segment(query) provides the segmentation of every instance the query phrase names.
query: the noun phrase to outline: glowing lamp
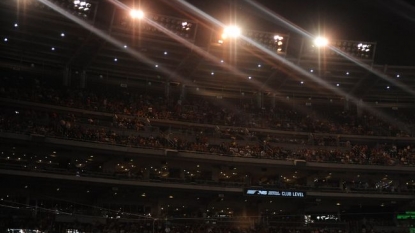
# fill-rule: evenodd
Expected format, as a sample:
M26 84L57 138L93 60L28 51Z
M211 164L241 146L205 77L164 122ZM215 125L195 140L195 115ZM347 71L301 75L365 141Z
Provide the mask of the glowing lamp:
M234 38L238 37L241 33L241 29L239 27L235 26L230 26L225 28L223 34L222 33L222 38L225 39L229 37L233 37Z
M323 47L328 45L328 39L323 37L317 37L316 39L315 37L314 44L315 46L319 47Z
M140 10L136 10L134 9L130 11L130 16L134 19L140 19L144 17L144 12Z

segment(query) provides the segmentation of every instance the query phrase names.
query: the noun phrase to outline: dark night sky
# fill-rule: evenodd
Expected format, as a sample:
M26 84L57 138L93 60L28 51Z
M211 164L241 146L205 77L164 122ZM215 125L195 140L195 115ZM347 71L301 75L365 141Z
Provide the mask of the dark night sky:
M332 39L377 42L377 47L375 57L375 64L415 66L415 1L387 0L275 0L258 0L257 2L276 13L280 15L314 35L324 33ZM298 43L295 38L302 38L298 34L257 10L243 0L190 0L188 1L226 24L235 19L238 24L251 30L256 29L261 31L284 32L290 34L290 43Z

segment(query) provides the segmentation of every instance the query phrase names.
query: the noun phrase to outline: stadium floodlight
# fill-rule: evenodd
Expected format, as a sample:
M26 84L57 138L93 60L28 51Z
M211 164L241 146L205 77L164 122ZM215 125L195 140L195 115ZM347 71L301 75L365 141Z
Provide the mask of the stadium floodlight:
M211 44L219 45L226 44L226 38L231 37L243 36L242 39L236 40L235 42L243 46L249 46L256 47L260 46L273 52L284 55L286 53L289 37L288 35L280 33L268 32L252 30L248 30L244 29L243 31L239 28L235 26L231 26L224 29L223 33L214 33L211 38Z
M363 59L367 59L372 60L374 57L374 53L376 45L376 43L374 42L369 42L349 41L336 41L336 42L332 44L337 48L344 52L349 54L357 58ZM336 55L332 50L331 55Z
M314 40L314 45L318 47L323 47L327 46L329 42L327 38L323 37L319 37L321 36L317 37Z
M330 45L331 49L325 49L324 54L329 58L339 58L343 57L339 51L339 50L343 53L345 53L359 59L366 60L373 60L375 52L376 44L375 42L348 41L344 40L337 40L325 41L322 37L318 37L311 43L307 43L300 53L304 56L315 56L321 53L321 47Z
M93 20L95 15L95 11L97 6L98 5L96 0L49 0L51 1L47 1L60 7L66 11L72 14L85 19L88 20ZM47 7L47 4L42 1L26 1L29 3L40 9L50 10L51 8ZM17 22L15 26L16 28L17 26Z
M79 11L89 11L91 7L91 3L88 2L83 0L75 0L73 1L74 7L74 8L78 10Z
M155 24L179 36L190 40L194 40L196 34L197 26L196 22L186 19L177 18L168 16L160 15L149 12L144 12L137 10L135 11L130 11L130 15L123 13L125 12L120 12L120 25L123 27L137 27L138 25L134 20L145 17L145 20L141 20L140 26L142 31L145 32L151 33L155 35L160 35L165 34L155 26Z
M223 38L221 39L226 39L230 37L233 38L234 38L238 37L241 33L241 29L239 27L232 25L233 26L229 26L225 28L221 37Z
M136 19L142 19L144 16L144 12L141 10L132 9L130 12L130 14L131 18Z
M287 43L286 43L288 36L286 35L281 34L277 33L266 32L247 30L247 31L243 33L246 37L255 42L258 43L266 48L281 54L284 54L286 50ZM252 44L248 41L244 41L243 44L247 45L251 45Z

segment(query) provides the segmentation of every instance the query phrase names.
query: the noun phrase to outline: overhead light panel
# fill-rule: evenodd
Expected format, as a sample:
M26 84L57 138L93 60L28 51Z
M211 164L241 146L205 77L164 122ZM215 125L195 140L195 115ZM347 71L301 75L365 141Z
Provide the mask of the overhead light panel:
M144 16L144 12L141 10L136 10L134 9L130 11L130 14L131 18L136 19L142 19Z
M140 27L140 31L150 33L157 35L164 35L163 31L158 29L158 27L162 27L167 30L177 35L186 39L193 40L195 39L197 26L195 22L187 19L183 19L161 15L148 13L146 11L145 15L146 15L145 20L141 20L139 25L133 20L141 15L145 16L144 15L144 13L140 13L140 11L130 11L130 17L126 16L125 11L119 11L120 26L125 27ZM154 26L155 23L159 26Z
M330 42L330 47L334 47L342 52L362 60L373 60L374 58L376 43L374 42L370 42L348 41L339 40ZM302 56L315 56L322 53L321 52L320 48L329 44L328 39L327 42L324 38L320 37L315 39L312 43L308 43L304 48L302 52ZM324 49L326 58L335 58L337 57L340 58L344 56L334 49Z
M244 32L242 32L242 35L255 42L274 52L281 54L285 54L286 52L288 36L280 33L265 32L261 31L244 30ZM244 45L252 46L251 42L247 40L240 40L240 43Z
M229 26L225 28L223 32L221 38L222 36L222 39L232 38L236 38L241 35L241 30L238 26L232 25L233 26Z
M321 36L317 37L316 37L314 41L314 45L318 47L324 47L328 45L329 43L328 39L324 37L319 37Z

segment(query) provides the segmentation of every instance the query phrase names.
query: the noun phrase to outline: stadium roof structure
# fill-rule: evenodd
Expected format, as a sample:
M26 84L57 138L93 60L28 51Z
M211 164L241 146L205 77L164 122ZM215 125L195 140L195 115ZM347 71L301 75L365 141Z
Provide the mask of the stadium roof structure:
M145 12L145 20L132 19L127 12L132 2L105 1L29 0L1 1L2 40L1 44L0 63L3 70L27 72L39 75L54 75L58 78L82 76L90 82L106 82L123 87L130 86L150 86L155 89L170 86L185 88L188 93L221 97L248 98L259 93L270 97L303 101L308 100L324 102L341 102L346 99L357 100L382 107L412 107L414 102L415 74L415 67L374 64L376 42L354 41L334 41L324 48L315 47L310 38L292 39L290 33L285 30L278 32L268 32L252 30L242 31L240 38L221 38L223 26L187 11L186 7L174 8L165 1L142 3L151 9L151 3L158 6L152 8L153 13Z

